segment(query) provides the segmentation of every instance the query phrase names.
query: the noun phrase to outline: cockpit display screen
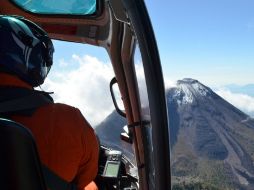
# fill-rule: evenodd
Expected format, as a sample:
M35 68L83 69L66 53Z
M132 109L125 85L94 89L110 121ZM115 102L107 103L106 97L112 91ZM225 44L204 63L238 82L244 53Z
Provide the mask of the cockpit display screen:
M104 176L107 177L116 177L117 179L120 165L118 162L112 162L108 161L106 165L106 167L104 171Z

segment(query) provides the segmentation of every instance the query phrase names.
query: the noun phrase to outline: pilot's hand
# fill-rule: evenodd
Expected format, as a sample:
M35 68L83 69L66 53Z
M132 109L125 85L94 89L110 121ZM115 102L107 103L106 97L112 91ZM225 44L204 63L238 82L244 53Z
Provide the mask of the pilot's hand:
M98 190L98 188L96 184L92 181L93 182L91 182L86 186L84 190Z

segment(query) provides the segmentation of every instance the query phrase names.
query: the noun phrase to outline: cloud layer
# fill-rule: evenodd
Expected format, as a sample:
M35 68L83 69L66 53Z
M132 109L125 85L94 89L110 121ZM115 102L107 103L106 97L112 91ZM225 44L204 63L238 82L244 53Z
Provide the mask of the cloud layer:
M65 68L62 70L52 72L42 87L45 91L54 92L54 95L53 95L55 102L65 103L73 106L79 108L88 121L94 126L103 120L114 109L109 89L109 82L114 76L112 67L110 63L104 63L98 60L97 58L86 55L82 57L75 55L74 54L69 62L75 63L77 65L74 67L68 67L68 61L64 60L59 60L59 65Z
M226 100L239 109L253 117L254 115L254 97L249 96L244 94L237 93L233 93L230 91L226 89L218 89L220 90L216 90L216 93Z
M87 55L82 57L77 55L73 55L71 60L60 59L56 64L58 64L56 68L59 70L52 70L49 76L42 87L43 90L50 92L54 92L53 97L56 103L64 103L79 108L88 121L94 126L98 124L104 119L115 109L113 103L110 92L109 84L114 75L113 69L111 63L105 63L94 57ZM147 94L143 69L141 62L135 67L139 84L140 95L141 97L141 102L144 107L148 102L147 98ZM122 105L119 93L115 93L120 110ZM167 81L168 86L172 86L172 82Z
M58 64L61 69L52 71L42 87L45 91L54 92L54 98L55 102L65 103L73 106L79 108L88 121L94 126L98 124L110 114L114 109L110 93L109 86L110 81L114 76L112 67L110 63L105 63L94 57L87 55L83 56L73 55L71 59L67 61L62 59L58 61ZM254 97L243 94L235 93L225 89L218 89L216 93L241 110L254 117ZM136 69L140 86L140 91L145 91L145 86L142 67L136 65ZM166 78L164 79L166 88L175 87L176 83ZM146 104L145 92L141 94L141 98Z

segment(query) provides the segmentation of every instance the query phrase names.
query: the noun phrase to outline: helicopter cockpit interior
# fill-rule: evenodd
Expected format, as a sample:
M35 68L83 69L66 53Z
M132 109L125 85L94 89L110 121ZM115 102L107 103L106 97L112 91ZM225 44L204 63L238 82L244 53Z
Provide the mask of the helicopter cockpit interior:
M118 114L125 124L119 130L119 142L124 142L133 156L126 154L126 146L122 151L111 142L105 143L102 137L98 136L101 143L100 150L99 171L95 181L99 188L103 190L119 189L130 190L139 189L143 190L162 189L167 189L171 186L170 177L170 151L168 125L166 102L164 85L158 50L154 33L145 4L144 0L96 0L84 1L76 0L59 2L46 0L40 1L32 0L28 1L20 0L0 0L0 15L17 15L27 18L42 27L49 35L51 39L81 44L86 44L105 49L109 57L115 75L107 87L111 93L112 101ZM35 189L46 189L40 166L35 143L26 128L14 122L1 119L0 124L0 146L6 156L0 166L10 173L0 172L0 186L10 189L30 190ZM138 80L137 72L135 67L134 56L138 50L140 54L140 58L143 70L143 83L147 84L140 89L141 84ZM119 89L124 109L119 106L113 86L117 85ZM29 171L24 168L33 162L33 167ZM10 138L12 143L9 143Z

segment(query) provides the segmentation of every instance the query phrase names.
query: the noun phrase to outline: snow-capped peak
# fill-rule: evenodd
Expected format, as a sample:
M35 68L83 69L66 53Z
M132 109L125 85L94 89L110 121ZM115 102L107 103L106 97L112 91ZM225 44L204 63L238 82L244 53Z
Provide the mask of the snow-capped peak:
M210 89L202 84L197 80L189 78L185 78L181 80L179 80L177 81L177 85L175 93L173 97L176 98L178 103L180 104L184 104L193 103L194 100L198 97L202 97L206 96L212 92L209 91L211 91Z

